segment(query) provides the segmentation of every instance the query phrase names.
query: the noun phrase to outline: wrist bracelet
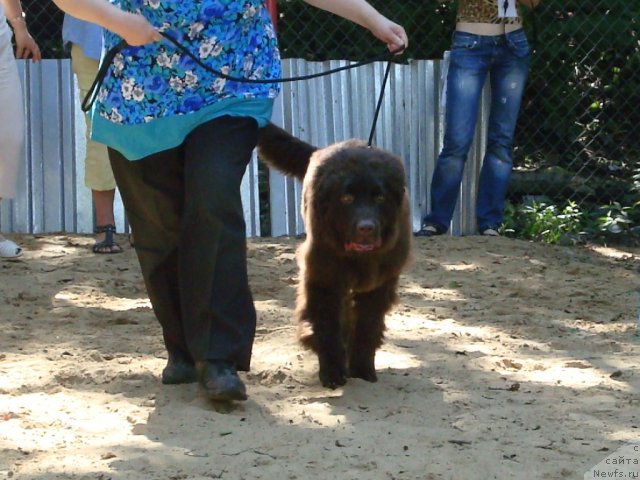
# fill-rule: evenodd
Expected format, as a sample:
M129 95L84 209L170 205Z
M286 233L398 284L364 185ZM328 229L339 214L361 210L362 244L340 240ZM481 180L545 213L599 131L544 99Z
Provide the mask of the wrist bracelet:
M19 20L22 20L26 22L26 15L24 11L17 16L11 19L8 19L9 23L13 24L15 22Z

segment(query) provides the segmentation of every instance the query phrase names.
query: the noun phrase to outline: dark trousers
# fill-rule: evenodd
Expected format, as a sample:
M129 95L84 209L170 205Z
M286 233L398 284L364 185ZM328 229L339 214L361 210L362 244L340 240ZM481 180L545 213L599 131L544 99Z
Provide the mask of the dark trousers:
M208 122L193 130L180 146L134 161L130 161L111 148L109 154L114 174L135 239L135 247L153 310L161 325L167 350L194 360L226 360L234 362L239 370L248 370L256 325L256 313L248 282L246 255L246 230L240 192L241 181L257 141L258 124L252 119L226 116Z

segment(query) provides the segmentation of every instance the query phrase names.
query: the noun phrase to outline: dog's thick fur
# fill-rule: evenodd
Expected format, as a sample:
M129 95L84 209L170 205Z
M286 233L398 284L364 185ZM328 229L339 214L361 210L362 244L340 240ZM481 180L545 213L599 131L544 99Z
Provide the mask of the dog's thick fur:
M303 181L302 204L306 238L298 252L300 276L296 309L300 342L318 355L320 380L325 387L334 388L345 384L348 377L361 378L374 383L377 379L374 362L376 350L382 345L385 326L385 315L397 300L396 292L400 274L409 257L411 233L404 167L401 159L384 150L369 147L360 140L349 140L323 148L317 148L298 139L276 126L270 124L260 130L257 155L269 165Z

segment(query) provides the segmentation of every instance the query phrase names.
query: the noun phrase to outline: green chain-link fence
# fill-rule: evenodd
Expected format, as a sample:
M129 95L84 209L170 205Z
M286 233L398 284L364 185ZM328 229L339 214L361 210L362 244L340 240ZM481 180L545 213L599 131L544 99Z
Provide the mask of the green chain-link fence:
M637 35L640 3L614 0L544 1L529 21L530 37L537 38L528 87L526 91L516 138L516 172L511 183L512 200L519 202L525 196L534 196L547 204L545 208L526 207L538 217L552 216L551 222L574 224L595 235L607 237L634 236L640 221L639 195L640 189L640 113L637 108L640 100L640 47ZM516 221L513 226L523 235L528 227ZM529 233L541 233L535 229Z
M526 28L535 50L516 135L515 162L506 227L516 236L554 241L585 237L635 241L640 233L640 42L639 34L640 3L626 0L543 0L534 13L525 14ZM278 0L278 29L283 57L313 60L339 59L362 60L379 56L384 48L362 28L309 6L300 0ZM404 26L410 36L410 48L398 60L440 58L449 45L455 19L456 1L410 0L394 2L371 0L372 4L386 15ZM61 15L52 2L23 0L30 28L48 58L65 56L60 40Z
M50 1L43 2L36 0L21 0L22 7L26 14L27 23L30 32L40 47L44 58L63 58L67 56L62 48L61 34L61 30L64 14Z
M557 241L585 238L635 240L640 232L640 91L640 44L638 35L640 3L621 0L543 0L534 13L525 13L525 25L534 50L530 76L523 103L515 143L515 167L510 190L510 203L506 228L521 237ZM380 53L380 45L371 41L369 34L346 22L316 11L298 1L280 1L279 27L283 56L319 60L334 58L365 59ZM441 58L444 50L448 48L455 20L456 2L418 0L414 1L390 2L371 0L374 6L406 28L411 44L404 58Z

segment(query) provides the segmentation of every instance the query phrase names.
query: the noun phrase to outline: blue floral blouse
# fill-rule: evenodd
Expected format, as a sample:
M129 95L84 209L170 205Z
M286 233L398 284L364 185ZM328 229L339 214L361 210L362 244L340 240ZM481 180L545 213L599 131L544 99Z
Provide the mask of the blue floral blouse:
M262 125L270 118L273 100L279 93L279 83L245 83L222 78L204 69L167 39L140 47L127 47L117 54L105 77L94 104L92 138L116 149L132 160L179 145L187 134L200 124L222 115L252 116ZM230 76L254 79L276 79L281 77L280 60L276 35L264 0L110 0L124 10L140 13L161 31L170 34L205 64ZM118 44L122 39L107 30L104 37L106 51Z

